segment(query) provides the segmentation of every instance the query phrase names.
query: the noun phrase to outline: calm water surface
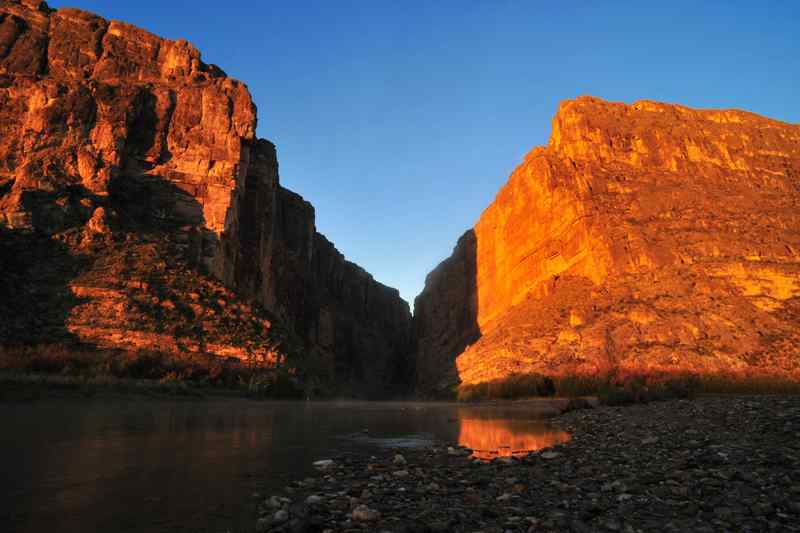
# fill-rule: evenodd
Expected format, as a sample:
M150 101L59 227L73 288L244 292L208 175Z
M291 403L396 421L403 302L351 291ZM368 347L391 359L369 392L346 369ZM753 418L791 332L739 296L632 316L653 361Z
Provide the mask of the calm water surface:
M569 436L548 426L541 418L553 407L545 403L474 406L428 403L332 402L259 402L244 400L185 401L156 401L135 399L75 400L45 400L28 404L0 404L2 431L0 435L0 532L173 531L249 531L255 520L251 495L255 490L267 495L294 480L312 473L311 462L349 452L375 452L381 449L430 445L435 439L456 442L481 450L482 456L507 455L517 451L537 449L567 440Z

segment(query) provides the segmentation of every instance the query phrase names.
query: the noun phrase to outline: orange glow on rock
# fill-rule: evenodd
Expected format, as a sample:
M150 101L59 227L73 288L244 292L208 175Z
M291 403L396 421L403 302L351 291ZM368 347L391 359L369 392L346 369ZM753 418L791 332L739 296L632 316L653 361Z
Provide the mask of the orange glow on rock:
M644 374L740 375L800 382L800 333L797 306L800 296L800 245L796 209L800 196L793 185L800 170L800 127L736 110L698 110L643 100L630 105L581 96L559 106L548 146L536 148L516 169L472 229L460 239L453 253L430 274L415 306L420 386L441 390L455 383L478 385L522 375L613 377L625 373Z

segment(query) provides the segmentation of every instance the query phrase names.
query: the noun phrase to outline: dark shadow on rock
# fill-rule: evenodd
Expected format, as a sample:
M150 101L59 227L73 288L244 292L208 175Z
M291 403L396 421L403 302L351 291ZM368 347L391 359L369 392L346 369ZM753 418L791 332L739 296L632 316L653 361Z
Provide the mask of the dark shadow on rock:
M138 111L132 118L128 137L126 141L126 159L144 167L165 163L172 159L172 153L169 151L167 137L169 130L167 125L175 108L175 94L171 91L158 90L158 95L150 88L143 87L138 89L134 108Z
M8 179L4 181L0 181L0 198L1 198L11 192L14 184L14 179Z
M109 195L112 205L120 216L120 221L124 228L148 231L171 232L188 225L204 225L203 206L190 194L175 183L157 175L139 174L141 175L123 175L112 179L109 185Z
M67 322L73 309L83 301L72 292L70 285L77 279L102 280L103 272L93 272L93 265L100 256L110 253L122 238L131 243L146 241L166 243L165 249L175 254L170 260L187 261L191 266L206 267L216 248L216 235L204 228L203 208L197 200L177 185L159 176L142 175L136 176L123 175L111 181L109 197L98 197L80 185L65 187L53 192L37 190L25 191L21 197L22 208L28 215L31 229L11 229L0 226L0 275L4 281L0 285L0 344L73 344L79 341L69 330ZM108 215L108 225L113 234L89 235L83 230L97 207L103 207Z
M203 207L191 193L184 189L191 189L191 185L174 183L158 175L141 174L137 175L127 174L112 179L109 185L109 194L110 202L116 214L119 229L138 238L163 239L176 244L176 250L191 266L200 267L207 272L219 244L217 235L206 228Z
M85 265L87 258L71 253L66 244L41 233L0 228L0 274L3 280L0 284L0 343L5 345L51 343L73 343L78 340L68 330L66 322L72 308L82 301L71 292L69 285Z
M478 312L477 271L477 237L471 228L461 236L451 256L438 265L427 277L424 290L415 300L414 322L416 349L416 380L419 391L422 395L447 396L452 394L459 381L456 365L456 358L465 348L478 340L481 335L477 320Z
M30 225L39 233L50 235L83 225L90 218L95 207L103 203L84 187L79 185L75 185L60 189L56 191L28 190L24 191L21 196L21 203L24 211L30 215Z

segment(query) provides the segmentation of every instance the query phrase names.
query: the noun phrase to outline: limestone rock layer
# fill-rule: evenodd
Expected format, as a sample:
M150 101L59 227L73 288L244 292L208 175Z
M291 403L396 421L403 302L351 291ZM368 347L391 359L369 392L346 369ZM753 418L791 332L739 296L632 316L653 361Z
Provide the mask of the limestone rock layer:
M0 239L3 274L20 282L5 285L0 342L45 342L54 331L82 342L126 348L162 346L240 357L253 353L255 340L278 322L299 345L296 351L314 360L314 379L372 385L377 389L408 378L411 327L408 307L396 291L378 283L367 273L347 260L315 229L313 208L299 196L280 187L275 146L256 137L256 110L247 87L201 59L200 53L189 42L162 39L139 28L74 9L54 10L36 0L0 0ZM30 296L31 291L47 292L50 313L15 313L8 299ZM140 300L160 308L156 315L144 313ZM198 291L190 287L195 271L198 277Z
M736 110L700 110L648 101L628 105L582 97L562 103L556 115L548 146L535 148L515 171L473 228L460 240L453 253L428 276L424 290L415 300L418 381L423 389L488 381L519 373L565 374L605 372L609 370L798 374L800 360L800 127Z

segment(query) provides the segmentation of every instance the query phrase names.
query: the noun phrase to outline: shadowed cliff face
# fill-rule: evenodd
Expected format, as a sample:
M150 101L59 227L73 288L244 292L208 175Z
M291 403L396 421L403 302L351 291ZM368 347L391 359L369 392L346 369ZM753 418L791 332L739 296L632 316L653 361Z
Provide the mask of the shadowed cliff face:
M548 146L534 149L514 172L471 231L473 255L462 245L428 277L423 293L417 298L418 368L430 368L421 384L477 383L519 373L596 373L614 369L716 372L797 373L800 368L800 212L800 127L737 111L701 111L649 101L626 105L585 97L563 103L553 122L553 133ZM474 309L472 323L453 313L450 309Z
M447 385L458 381L454 355L460 353L479 338L480 332L477 321L477 240L474 230L468 230L459 240L452 255L427 276L424 291L415 299L414 330L417 345L416 380L419 388L423 391L446 393Z
M357 384L358 393L372 396L384 394L390 390L400 392L413 382L413 361L411 357L411 317L408 304L401 299L397 290L378 283L362 268L346 260L330 241L315 231L313 206L295 193L279 186L274 145L261 139L253 147L244 190L239 196L228 227L222 235L223 251L213 267L225 282L254 297L285 322L292 325L295 332L306 341L306 349L318 364L317 373L341 384Z
M300 354L309 366L309 380L342 388L367 383L384 392L388 383L409 383L411 322L408 306L395 291L376 282L368 273L348 262L315 228L313 208L299 196L280 187L275 146L255 138L256 112L246 85L227 77L218 67L203 63L197 50L188 42L165 40L133 26L73 9L52 10L43 2L31 0L0 0L0 221L3 245L13 250L17 239L36 239L36 250L46 250L48 241L56 242L52 261L60 263L62 254L81 259L70 260L69 275L41 274L48 279L59 277L59 290L81 295L86 305L64 306L61 328L84 342L127 349L151 346L180 351L185 349L236 357L251 357L255 342L280 325L283 349ZM3 341L52 342L44 333L23 339L10 333ZM169 292L166 314L143 312L139 300L160 308ZM183 317L177 331L168 320L173 310ZM219 323L219 316L230 316L238 325ZM262 355L279 358L271 344ZM208 328L220 342L209 344ZM195 291L190 285L193 275L199 281Z

